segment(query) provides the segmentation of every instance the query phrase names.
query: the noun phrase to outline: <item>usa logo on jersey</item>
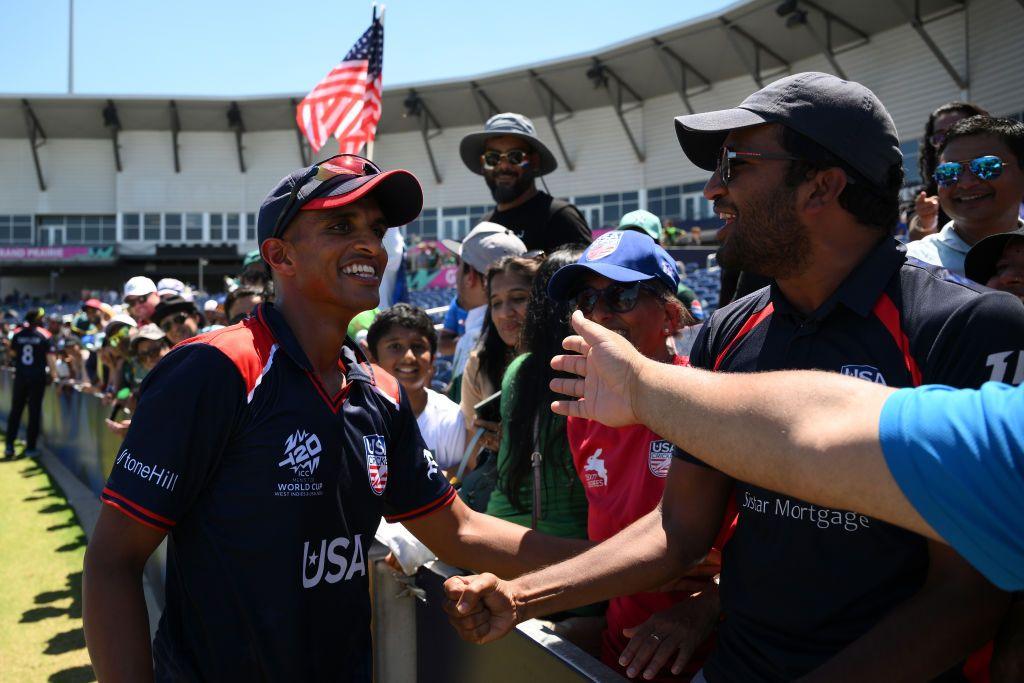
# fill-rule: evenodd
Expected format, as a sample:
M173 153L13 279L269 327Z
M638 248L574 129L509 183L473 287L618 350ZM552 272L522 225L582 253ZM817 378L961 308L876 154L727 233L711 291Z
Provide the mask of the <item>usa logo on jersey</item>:
M388 477L388 469L385 438L380 435L375 434L363 437L369 482L372 491L377 495L381 495L385 489Z
M672 461L673 448L672 444L666 440L657 440L650 443L648 464L650 472L655 476L659 478L666 478Z

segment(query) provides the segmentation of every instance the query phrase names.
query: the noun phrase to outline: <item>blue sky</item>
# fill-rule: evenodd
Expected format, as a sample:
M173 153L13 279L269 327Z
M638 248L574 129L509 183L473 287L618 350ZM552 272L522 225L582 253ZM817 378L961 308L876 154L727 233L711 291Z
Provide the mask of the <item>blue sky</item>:
M188 95L247 95L297 93L310 90L345 53L369 23L372 3L363 0L303 3L295 0L76 0L74 90L81 94ZM384 85L391 85L466 76L592 50L728 6L733 0L642 0L630 3L601 0L517 0L513 2L394 0L386 3ZM0 93L66 93L68 85L68 0L0 0L4 36L0 44Z

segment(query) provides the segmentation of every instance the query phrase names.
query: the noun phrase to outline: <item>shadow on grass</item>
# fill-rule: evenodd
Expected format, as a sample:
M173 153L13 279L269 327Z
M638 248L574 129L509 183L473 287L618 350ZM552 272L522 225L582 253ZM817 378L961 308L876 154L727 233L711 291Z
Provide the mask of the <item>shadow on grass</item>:
M50 498L58 498L61 496L51 489L46 493L41 493L37 495L30 496L23 498L23 502L32 502L49 499Z
M51 675L47 680L51 683L89 683L97 680L95 675L91 666L86 665L66 669Z
M47 531L53 531L70 528L77 527L79 526L77 520L72 520L62 524L52 525L46 528Z
M56 548L56 552L69 552L87 546L87 540L83 533L82 535L80 535L73 541Z
M50 590L39 593L34 599L34 604L47 606L33 608L24 612L19 622L24 623L36 622L48 618L65 616L74 619L80 619L82 615L82 570L67 575L65 587L63 590ZM47 604L54 602L71 598L71 603L66 607L55 607Z
M60 633L54 636L48 641L47 646L44 650L44 654L51 655L58 655L84 648L86 646L83 629L77 628Z
M71 508L68 504L64 503L54 503L37 510L41 514L52 514L63 511L67 510L71 510Z

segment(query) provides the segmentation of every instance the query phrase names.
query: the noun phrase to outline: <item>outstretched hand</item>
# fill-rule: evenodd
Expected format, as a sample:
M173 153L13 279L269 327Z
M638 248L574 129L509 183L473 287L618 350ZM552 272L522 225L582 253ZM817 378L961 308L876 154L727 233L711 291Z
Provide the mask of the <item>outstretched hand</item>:
M562 348L580 355L557 355L551 361L552 369L576 375L580 378L554 378L549 387L554 391L578 399L553 401L551 408L557 414L592 419L612 427L636 424L638 420L632 402L632 392L645 359L626 339L594 322L587 320L581 312L575 311L570 322L578 334L565 338Z
M493 574L486 573L475 576L457 576L449 578L444 585L446 599L443 609L448 614L450 623L464 640L480 644L491 642L504 636L511 631L520 620L508 583L500 580Z

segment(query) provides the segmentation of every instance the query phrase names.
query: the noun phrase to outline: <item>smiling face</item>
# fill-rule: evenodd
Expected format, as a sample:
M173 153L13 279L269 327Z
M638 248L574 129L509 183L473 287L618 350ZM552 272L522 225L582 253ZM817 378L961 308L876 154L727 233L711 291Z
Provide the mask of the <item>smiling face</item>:
M489 288L489 299L491 320L505 345L513 348L517 345L526 314L532 282L530 278L512 271L506 270L492 275Z
M483 175L495 201L500 203L509 202L521 196L534 185L535 169L539 167L539 155L531 149L530 145L515 136L497 136L486 140L485 153L491 151L501 153L517 150L528 153L528 164L524 166L512 165L505 157L492 169L483 168Z
M736 160L731 161L731 179L726 187L716 171L705 185L704 196L714 203L714 210L724 222L718 233L718 239L721 243L718 253L718 263L730 268L753 272L778 279L784 279L803 270L810 256L810 244L806 230L796 214L796 190L786 185L785 178L789 162L774 160ZM773 125L761 125L729 132L724 145L735 151L787 154L780 141L780 129Z
M951 140L940 156L939 162L955 161L966 162L982 156L991 155L999 157L1004 163L999 176L988 180L981 180L966 167L956 182L948 186L939 185L938 194L942 207L953 220L957 230L969 243L973 243L989 235L1016 229L1019 207L1024 196L1024 174L1019 167L1017 158L1002 140L992 135L975 135Z
M372 352L378 365L397 379L410 395L428 386L433 374L433 356L429 340L417 330L394 324L381 338Z
M381 242L389 226L375 199L368 196L342 207L299 212L286 229L280 240L268 239L263 246L264 256L278 274L282 285L289 290L297 290L299 296L312 303L326 305L340 309L351 318L358 313L375 308L379 302L378 288L387 262L387 254Z

